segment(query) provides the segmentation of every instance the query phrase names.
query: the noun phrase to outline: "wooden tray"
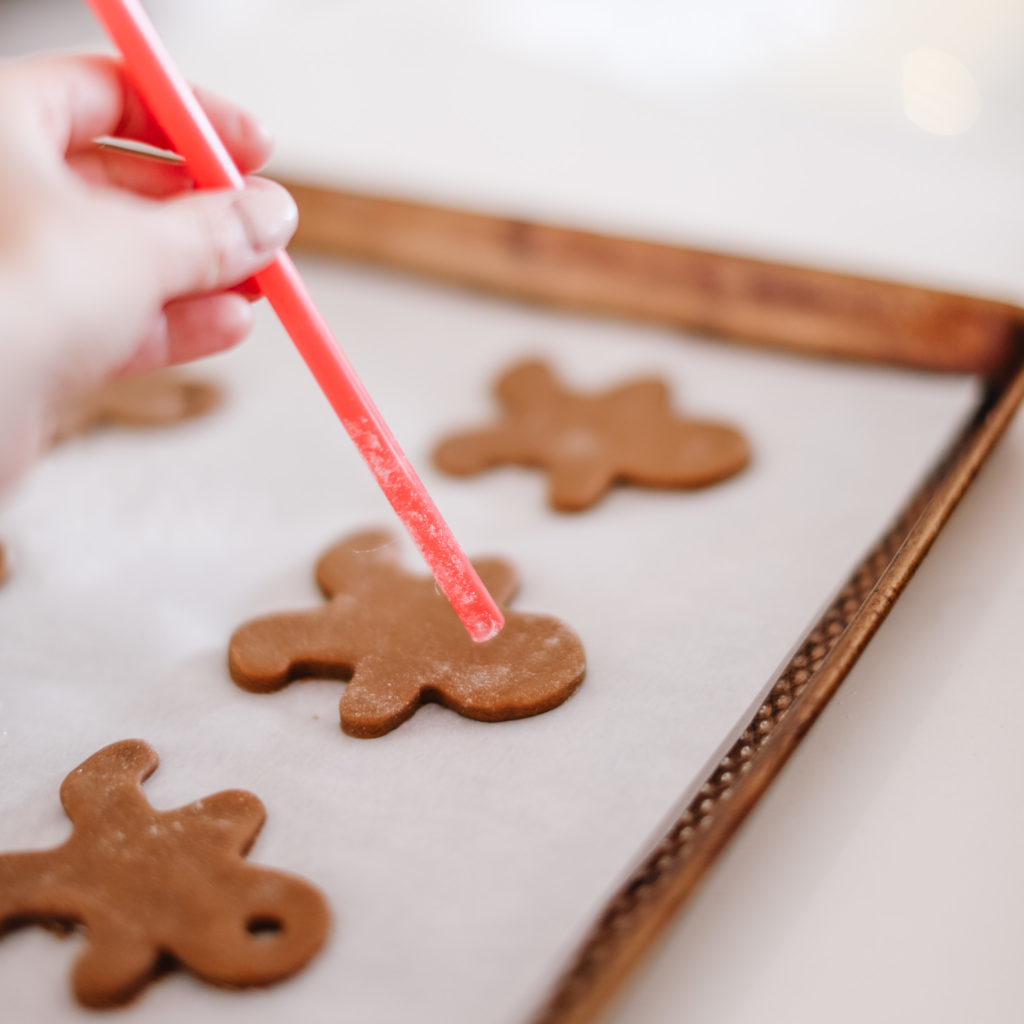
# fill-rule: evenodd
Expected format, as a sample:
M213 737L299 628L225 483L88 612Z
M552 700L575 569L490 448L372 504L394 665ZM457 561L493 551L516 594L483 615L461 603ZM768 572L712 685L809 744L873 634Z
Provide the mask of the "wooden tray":
M736 742L705 779L696 796L649 849L589 929L531 1024L581 1024L594 1018L695 887L825 707L891 609L1024 398L1024 311L1001 303L956 294L535 223L290 183L302 211L297 246L407 271L528 301L616 316L654 321L811 356L864 360L927 370L982 375L986 393L968 424L888 530L841 586L826 611L798 642L767 697Z

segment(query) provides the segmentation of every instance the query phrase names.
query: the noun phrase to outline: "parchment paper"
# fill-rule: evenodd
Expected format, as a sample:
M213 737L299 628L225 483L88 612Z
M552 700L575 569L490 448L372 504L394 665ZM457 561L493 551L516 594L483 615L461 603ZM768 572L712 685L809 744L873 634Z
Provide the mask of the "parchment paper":
M63 775L102 745L136 735L157 747L162 766L145 788L155 807L168 808L230 786L253 790L270 815L251 859L303 874L323 888L334 911L334 930L322 955L295 980L266 991L225 992L178 973L153 986L117 1019L134 1024L203 1021L512 1022L527 1012L596 907L664 817L747 713L789 648L950 438L976 398L972 382L803 360L682 337L667 331L526 309L365 270L305 261L302 267L319 303L469 553L498 553L518 563L524 583L517 606L559 615L580 633L590 661L586 683L564 707L530 720L485 725L430 706L384 739L352 740L337 728L338 682L297 683L277 695L250 695L232 685L224 664L229 633L254 615L316 604L313 562L334 539L366 525L397 524L300 361L266 310L252 342L201 367L230 391L225 407L206 420L151 434L111 431L63 446L46 459L0 512L0 531L15 557L13 578L0 592L0 850L45 847L69 834L57 793ZM492 416L489 383L510 361L542 353L574 384L594 388L653 371L670 379L678 408L733 421L748 431L756 453L750 470L727 484L691 494L618 490L585 516L550 513L539 473L508 469L465 482L439 476L425 457L441 433ZM68 974L81 943L27 927L0 940L0 1003L4 1021L96 1021L71 1001ZM402 539L408 566L420 565L411 544Z

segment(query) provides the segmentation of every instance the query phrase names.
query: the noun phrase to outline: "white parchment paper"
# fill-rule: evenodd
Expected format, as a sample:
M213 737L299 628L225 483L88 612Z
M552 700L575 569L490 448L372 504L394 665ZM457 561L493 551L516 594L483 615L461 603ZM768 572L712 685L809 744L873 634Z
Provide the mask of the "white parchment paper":
M469 553L508 556L522 571L521 609L557 614L578 631L588 652L588 680L564 707L530 720L485 725L430 706L385 738L356 741L337 728L338 682L309 682L263 697L233 686L224 665L229 634L252 616L316 604L312 563L333 540L366 525L397 524L284 335L265 309L253 341L201 368L229 390L226 406L208 419L149 435L108 431L55 450L0 510L0 532L16 559L13 578L0 592L0 851L49 846L69 834L57 793L65 773L106 743L137 736L156 746L162 765L145 789L154 806L168 808L227 787L249 788L266 803L269 818L250 858L305 875L323 889L334 912L333 934L320 957L296 979L266 991L225 992L178 973L153 986L117 1019L139 1024L204 1020L259 1022L512 1022L528 1011L601 900L684 791L747 713L787 651L952 435L976 397L970 381L803 360L683 337L668 331L533 310L337 264L304 261L302 268L321 307ZM670 379L679 409L736 423L748 431L756 455L749 471L722 486L691 494L617 490L585 516L560 516L547 510L540 474L509 468L463 482L436 474L426 456L440 434L493 416L490 382L506 365L530 353L546 355L570 383L595 388L654 371ZM95 1020L71 1001L68 974L81 943L27 927L0 940L0 1015L6 1022ZM408 566L420 566L410 543L402 540Z

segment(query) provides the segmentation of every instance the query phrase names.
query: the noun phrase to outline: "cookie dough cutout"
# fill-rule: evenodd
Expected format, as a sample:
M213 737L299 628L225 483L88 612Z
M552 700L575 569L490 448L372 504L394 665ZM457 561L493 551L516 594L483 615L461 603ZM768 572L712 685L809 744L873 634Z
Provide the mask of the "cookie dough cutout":
M206 415L222 402L222 390L214 384L173 370L161 370L151 373L118 378L74 400L59 414L54 436L54 443L59 443L75 436L86 434L105 426L117 426L135 429L149 429L169 426Z
M342 731L360 738L378 737L396 728L426 702L437 702L467 717L490 722L521 718L549 711L565 701L579 686L585 674L585 655L579 639L566 625L551 617L506 610L506 626L496 638L481 644L474 643L430 577L412 575L401 568L394 539L385 531L371 531L347 538L329 550L318 562L315 577L328 603L313 610L267 616L241 626L230 640L229 669L236 685L254 692L272 692L299 678L335 678L348 683L339 704ZM482 580L503 611L519 587L513 566L497 558L473 562Z
M159 764L155 751L141 740L128 740L103 748L70 773L61 785L60 798L74 830L64 845L48 850L0 854L0 928L29 922L83 926L86 946L73 968L74 995L86 1006L98 1008L126 1003L167 966L169 958L211 983L227 986L268 985L296 973L317 953L325 938L330 918L320 891L299 877L248 863L244 859L265 819L264 807L252 793L226 790L167 813L153 810L140 786Z
M502 464L542 468L548 474L550 506L561 511L581 511L595 505L616 481L645 487L691 489L721 482L742 470L750 460L750 449L742 433L728 425L681 417L672 411L667 383L657 378L636 379L599 394L578 394L564 387L545 363L532 360L512 367L497 381L496 394L503 413L496 426L455 435L441 442L433 454L436 467L451 475L468 476Z

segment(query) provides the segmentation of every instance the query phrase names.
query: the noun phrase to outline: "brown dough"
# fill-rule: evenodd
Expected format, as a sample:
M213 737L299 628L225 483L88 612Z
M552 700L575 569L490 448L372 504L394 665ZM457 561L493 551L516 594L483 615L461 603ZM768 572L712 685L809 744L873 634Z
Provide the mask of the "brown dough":
M548 473L550 506L561 511L579 511L594 505L617 480L658 488L696 488L719 482L739 472L749 462L749 448L743 435L727 425L678 417L672 412L666 382L656 378L638 379L597 395L576 394L563 387L546 363L533 361L516 365L500 378L495 389L504 414L495 427L455 435L439 444L433 456L438 469L453 475L471 475L502 464L542 467Z
M9 564L6 549L2 542L0 545L0 586L7 580L9 573Z
M171 370L161 370L152 373L118 378L73 401L60 413L54 436L54 444L108 425L115 425L132 428L150 428L167 426L204 415L218 406L223 398L220 389L214 384Z
M87 945L73 969L73 987L79 1002L91 1007L111 1006L131 999L171 957L207 981L226 986L266 985L300 970L322 946L328 926L328 913L322 895L304 879L243 861L265 819L264 807L253 794L238 790L220 792L173 811L154 811L139 786L158 767L154 749L140 740L128 740L103 748L69 774L60 789L61 802L73 824L73 834L63 845L49 850L0 854L0 926L30 922L85 925Z
M348 683L340 702L341 728L356 737L377 737L397 727L426 702L435 701L470 718L486 721L516 719L545 712L564 702L582 682L586 660L578 637L562 623L548 616L506 612L506 626L494 640L475 644L429 576L417 577L401 569L394 540L386 531L370 531L345 540L328 551L317 564L316 578L329 603L312 610L266 617L243 625L230 639L229 664L232 677L241 688L261 692L277 690L292 680L309 677L342 679ZM514 569L504 561L489 558L473 564L494 599L504 607L519 587Z

